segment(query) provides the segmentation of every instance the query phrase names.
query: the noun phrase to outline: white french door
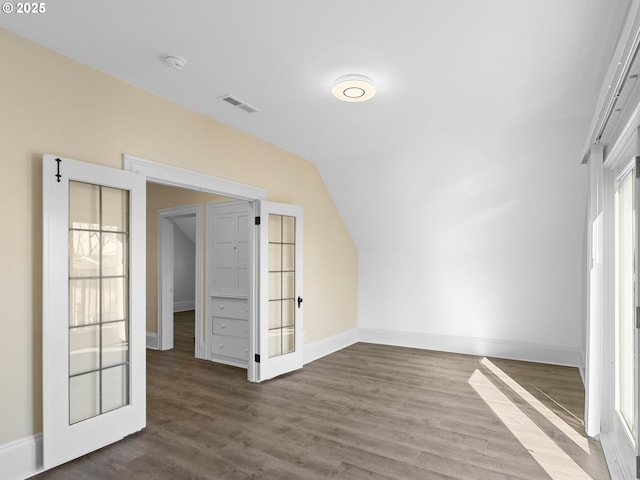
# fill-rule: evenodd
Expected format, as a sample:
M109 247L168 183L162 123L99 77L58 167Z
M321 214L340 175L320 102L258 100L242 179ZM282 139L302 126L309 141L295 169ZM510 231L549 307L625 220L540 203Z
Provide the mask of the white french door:
M141 175L45 154L43 160L43 466L48 469L114 442L145 427L146 410L145 347L145 211L146 179Z
M303 367L303 307L302 303L303 253L303 207L266 201L259 201L260 212L259 241L259 326L258 330L259 374L260 382Z
M614 397L615 412L612 421L612 431L616 439L617 447L623 459L623 468L629 476L636 477L636 469L633 460L637 455L639 444L638 422L639 418L638 405L638 364L639 358L637 321L639 300L638 289L638 212L638 170L635 158L618 172L615 182L614 225L614 276L615 280L614 295L614 350L613 355L615 392Z

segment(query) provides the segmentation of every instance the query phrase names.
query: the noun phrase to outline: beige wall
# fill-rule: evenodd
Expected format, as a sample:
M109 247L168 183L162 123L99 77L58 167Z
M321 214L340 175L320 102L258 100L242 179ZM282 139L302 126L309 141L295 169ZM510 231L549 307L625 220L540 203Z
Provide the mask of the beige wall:
M267 191L268 199L302 205L305 212L305 344L355 327L357 323L357 251L314 164L301 158L33 44L0 29L0 57L8 68L3 68L0 92L0 120L1 172L0 202L4 224L0 247L4 254L1 261L0 296L2 330L0 341L0 445L41 431L41 316L42 234L41 157L44 152L121 169L121 154L126 153L261 187Z

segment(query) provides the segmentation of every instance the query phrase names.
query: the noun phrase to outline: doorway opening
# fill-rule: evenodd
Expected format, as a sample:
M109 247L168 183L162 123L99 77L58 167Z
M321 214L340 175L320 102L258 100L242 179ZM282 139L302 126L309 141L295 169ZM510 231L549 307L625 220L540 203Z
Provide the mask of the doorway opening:
M191 192L212 195L246 202L248 218L253 218L258 208L258 203L266 198L266 192L261 188L205 175L176 167L161 164L125 154L123 158L123 169L146 175L147 186L154 185L174 187ZM250 269L249 274L248 307L249 311L248 358L253 358L257 352L258 332L257 323L257 280L256 249L255 239L250 236L248 249ZM156 291L147 288L147 295L148 302L147 325L151 332L156 329L156 341L160 342L164 333L163 329L164 325L158 325L154 316L148 312L160 302L156 302ZM200 358L208 358L206 343L206 334L208 322L202 321L202 328L196 328L196 355ZM247 377L249 381L259 381L259 372L257 362L249 361L247 367ZM201 293L201 303L204 314L198 317L209 319L210 315L208 302L202 302L202 289L196 288L196 308L197 306L197 292ZM148 268L147 272L150 279L157 278ZM148 212L148 217L157 217L157 212ZM147 261L153 255L147 248ZM147 335L148 340L153 340L153 335ZM202 234L197 236L196 240L202 239ZM168 299L164 298L164 304L168 303ZM173 310L173 305L166 307Z

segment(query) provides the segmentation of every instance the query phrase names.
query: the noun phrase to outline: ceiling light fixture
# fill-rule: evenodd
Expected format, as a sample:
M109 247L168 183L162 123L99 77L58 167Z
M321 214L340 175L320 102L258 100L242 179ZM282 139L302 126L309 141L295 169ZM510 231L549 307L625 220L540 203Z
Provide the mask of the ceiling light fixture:
M185 66L187 61L183 58L179 56L173 55L167 55L163 57L164 62L171 68L178 70L182 70Z
M353 74L344 76L338 78L332 90L333 95L338 99L347 102L360 102L365 101L373 97L377 91L371 79L365 76Z

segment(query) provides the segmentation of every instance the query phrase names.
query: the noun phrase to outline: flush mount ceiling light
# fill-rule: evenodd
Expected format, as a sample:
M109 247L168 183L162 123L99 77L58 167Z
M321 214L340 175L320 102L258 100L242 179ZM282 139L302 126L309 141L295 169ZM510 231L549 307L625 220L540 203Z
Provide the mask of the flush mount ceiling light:
M182 70L185 66L187 61L183 58L179 56L173 55L167 55L163 57L164 62L171 68L178 70Z
M337 79L332 91L333 94L337 99L348 102L360 102L365 101L373 97L377 91L371 79L365 76L352 74L350 75L343 76Z

